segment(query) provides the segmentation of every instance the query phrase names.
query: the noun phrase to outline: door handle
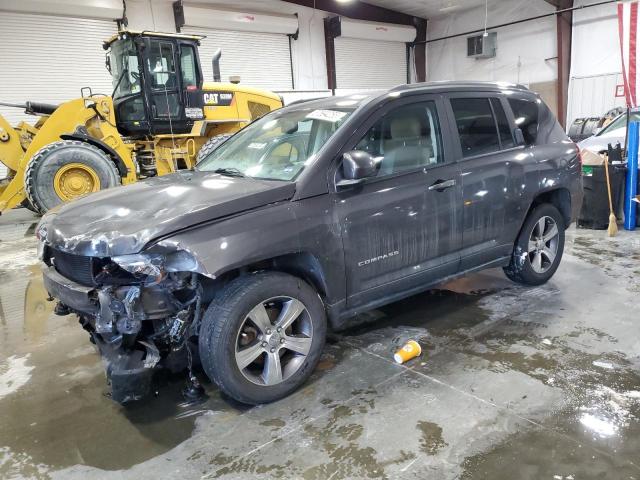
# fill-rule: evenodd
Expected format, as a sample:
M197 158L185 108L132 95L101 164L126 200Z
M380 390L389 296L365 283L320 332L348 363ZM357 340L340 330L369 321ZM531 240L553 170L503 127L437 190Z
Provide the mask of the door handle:
M454 179L450 179L445 181L443 180L439 180L430 186L428 188L429 191L436 191L441 192L447 189L456 185L456 180Z

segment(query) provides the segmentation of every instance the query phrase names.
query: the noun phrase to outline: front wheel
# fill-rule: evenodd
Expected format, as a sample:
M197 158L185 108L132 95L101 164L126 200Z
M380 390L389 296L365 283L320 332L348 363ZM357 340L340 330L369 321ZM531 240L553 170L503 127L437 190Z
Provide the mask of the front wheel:
M540 285L547 282L554 274L560 263L563 253L565 238L565 229L564 220L557 208L550 204L542 204L533 209L528 216L515 244L510 263L504 270L507 277L513 281L527 285Z
M284 273L274 272L262 272L237 278L226 285L213 301L203 317L199 338L199 352L205 372L227 395L240 402L250 404L268 403L287 396L304 383L318 363L324 345L326 333L326 318L322 301L316 292L303 280Z
M113 187L121 183L119 172L113 162L103 151L92 145L76 140L62 140L47 145L34 154L28 164L25 174L25 191L29 202L36 211L42 214L60 204L100 190Z

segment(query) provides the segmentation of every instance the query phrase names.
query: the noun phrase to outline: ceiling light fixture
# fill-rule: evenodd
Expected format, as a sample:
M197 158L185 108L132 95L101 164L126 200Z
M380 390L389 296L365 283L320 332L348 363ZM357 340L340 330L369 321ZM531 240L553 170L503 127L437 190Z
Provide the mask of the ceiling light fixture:
M459 5L448 5L443 7L442 7L438 10L441 12L445 13L457 10L461 8L461 6Z

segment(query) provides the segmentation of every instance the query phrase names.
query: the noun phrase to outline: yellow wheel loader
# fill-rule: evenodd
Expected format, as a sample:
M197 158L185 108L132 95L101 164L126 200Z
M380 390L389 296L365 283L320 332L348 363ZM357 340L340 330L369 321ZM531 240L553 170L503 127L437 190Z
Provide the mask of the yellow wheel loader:
M214 82L204 82L198 51L200 40L204 37L150 32L122 31L105 42L106 65L113 79L113 94L109 95L92 93L89 87L82 89L80 98L56 106L28 101L23 105L2 104L24 108L27 113L39 116L34 125L23 122L13 128L0 114L0 160L8 169L8 177L0 181L0 212L22 204L39 213L43 213L61 203L95 191L121 184L128 184L144 178L192 168L199 158L213 150L219 143L254 119L282 106L282 99L274 93L233 83L221 83L219 66L220 52L213 58Z

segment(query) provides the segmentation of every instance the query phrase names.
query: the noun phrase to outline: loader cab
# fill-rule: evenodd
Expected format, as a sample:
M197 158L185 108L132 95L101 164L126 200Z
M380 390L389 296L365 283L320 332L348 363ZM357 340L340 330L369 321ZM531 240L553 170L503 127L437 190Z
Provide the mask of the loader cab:
M122 32L104 45L109 50L106 63L113 80L113 97L117 127L121 134L136 137L161 134L181 134L190 132L194 122L203 118L203 102L202 89L203 77L198 54L199 37L185 35Z

